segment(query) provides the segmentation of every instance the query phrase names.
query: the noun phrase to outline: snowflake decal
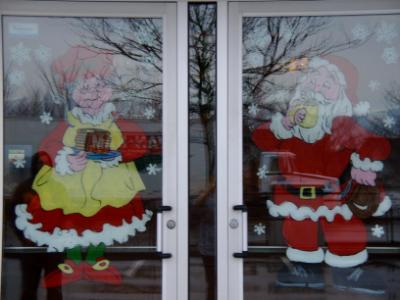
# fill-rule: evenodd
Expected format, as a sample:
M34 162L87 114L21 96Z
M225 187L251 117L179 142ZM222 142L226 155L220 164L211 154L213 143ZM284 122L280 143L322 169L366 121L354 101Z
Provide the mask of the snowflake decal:
M263 179L267 177L267 169L266 165L263 165L262 167L258 169L257 176L260 178L258 179Z
M25 45L21 42L16 45L10 48L11 56L11 58L17 65L22 66L25 62L29 62L31 58L30 57L30 53L31 49L24 46Z
M52 55L51 49L43 45L42 45L35 49L34 51L34 55L37 61L44 63L48 62L51 59Z
M352 34L353 38L358 40L362 40L362 41L366 39L369 33L367 27L363 25L359 24L356 24L352 30Z
M372 235L375 237L380 238L385 234L384 229L383 227L377 224L375 226L371 228Z
M397 30L396 32L395 24L393 23L382 22L378 27L376 31L377 39L376 37L377 42L383 42L389 44L391 44L395 39L398 35Z
M161 168L157 167L157 165L156 164L152 164L150 163L146 168L148 175L157 175L157 173L161 171Z
M154 108L150 107L146 107L148 108L145 108L144 113L143 113L146 118L146 119L150 119L154 118L155 114L155 112L156 112Z
M17 168L24 168L26 163L26 160L22 159L17 159L13 161L13 163L16 169Z
M9 81L11 85L17 86L21 86L25 80L25 76L24 72L20 71L14 71L10 73L9 77Z
M386 116L384 120L383 121L384 127L390 129L396 124L395 120L394 118L390 116Z
M48 112L43 112L41 116L40 117L41 123L48 125L51 123L53 119L50 113Z
M258 235L260 236L261 235L266 233L266 226L264 224L260 223L256 224L255 223L253 231Z
M369 84L368 85L369 89L373 92L377 91L380 87L380 82L376 80L370 80Z
M390 48L385 48L383 54L382 53L382 58L385 62L387 64L393 64L397 63L399 56L396 49L392 47Z
M256 105L258 104L253 104L255 103L251 104L248 108L248 111L251 116L255 117L257 114L259 110L258 106Z

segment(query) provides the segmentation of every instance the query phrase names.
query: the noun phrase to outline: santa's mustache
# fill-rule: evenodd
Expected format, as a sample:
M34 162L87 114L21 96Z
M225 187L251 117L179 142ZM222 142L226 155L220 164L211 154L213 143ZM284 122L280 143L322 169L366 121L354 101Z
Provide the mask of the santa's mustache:
M303 91L299 93L296 93L297 97L294 98L290 103L289 107L295 106L308 104L311 105L324 105L331 104L331 102L333 102L328 99L322 94L318 92L308 91Z

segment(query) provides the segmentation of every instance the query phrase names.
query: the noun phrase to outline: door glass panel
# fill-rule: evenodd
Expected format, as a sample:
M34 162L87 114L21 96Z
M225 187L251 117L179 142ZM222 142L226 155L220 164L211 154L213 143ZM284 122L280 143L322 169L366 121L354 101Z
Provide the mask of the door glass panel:
M199 299L210 300L215 299L217 285L216 280L216 160L216 33L216 4L189 4L189 11L189 124L189 138L190 142L189 153L189 193L190 197L189 212L189 292L190 299Z
M400 121L400 19L398 15L376 15L368 16L306 17L243 17L242 22L243 179L244 201L248 208L248 227L249 255L244 264L244 299L348 299L352 298L363 299L378 295L388 300L399 296L398 253L400 244L399 227L400 205L398 172L400 164L400 133L398 125Z
M72 18L7 16L3 18L4 112L4 236L2 299L46 299L108 299L125 299L129 296L138 299L161 299L161 263L156 254L156 219L153 214L162 201L161 165L162 128L162 49L163 31L161 18Z

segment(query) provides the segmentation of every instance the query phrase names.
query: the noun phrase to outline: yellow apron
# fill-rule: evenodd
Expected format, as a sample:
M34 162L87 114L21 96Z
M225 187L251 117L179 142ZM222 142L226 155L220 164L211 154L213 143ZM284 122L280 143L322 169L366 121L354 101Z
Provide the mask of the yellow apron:
M130 202L137 193L145 189L145 187L135 166L134 162L122 163L114 167L102 168L99 162L88 160L86 167L82 171L67 175L62 176L56 172L55 168L47 166L43 166L35 178L33 185L33 189L39 194L41 205L44 210L62 209L65 214L79 213L87 217L95 215L99 210L108 205L118 208L123 206ZM66 131L63 138L63 145L73 148L75 145L75 138L79 129L84 128L90 128L108 130L111 135L111 150L116 150L122 145L123 141L122 135L120 130L111 117L107 120L99 125L87 124L83 124L69 112L67 118L70 126Z

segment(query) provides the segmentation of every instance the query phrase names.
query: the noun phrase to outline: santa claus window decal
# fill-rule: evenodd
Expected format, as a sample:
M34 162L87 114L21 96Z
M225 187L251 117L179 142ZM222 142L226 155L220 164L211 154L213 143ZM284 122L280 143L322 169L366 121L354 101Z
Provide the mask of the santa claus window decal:
M12 268L12 253L20 253L22 258L29 251L51 253L39 268L37 275L44 269L45 273L41 282L42 287L50 288L75 283L75 291L91 282L117 285L126 283L127 277L133 277L136 272L135 259L142 257L131 254L130 258L115 255L117 263L110 263L110 253L121 251L131 252L155 252L155 222L150 222L154 210L161 204L162 82L162 19L158 18L76 18L14 17L10 16L3 19L4 95L4 163L5 243L4 270L9 276L5 277L4 289L10 291L10 284L22 281L23 286L31 286L22 275L24 268ZM160 286L160 274L152 272L151 278ZM151 291L158 297L162 293L158 288ZM59 260L52 259L58 253L65 253ZM150 268L159 268L161 263L151 263ZM142 260L143 269L149 268ZM20 298L16 294L9 299Z
M242 44L243 158L243 200L249 211L249 249L271 254L277 246L287 255L275 258L282 265L274 273L271 284L278 287L325 288L330 285L324 279L324 272L331 274L333 285L339 289L379 294L389 293L385 278L365 268L376 247L398 247L400 240L397 230L399 213L398 182L400 122L400 17L391 15L386 16L324 17L243 17L242 22L243 37ZM250 294L254 283L244 287Z

